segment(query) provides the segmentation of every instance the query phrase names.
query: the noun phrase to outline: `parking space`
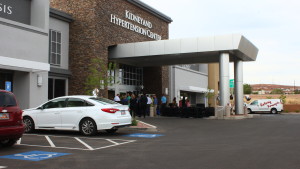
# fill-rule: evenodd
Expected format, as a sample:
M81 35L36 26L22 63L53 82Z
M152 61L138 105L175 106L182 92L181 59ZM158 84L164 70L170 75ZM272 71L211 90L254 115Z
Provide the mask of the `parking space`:
M93 151L122 145L135 142L137 140L125 139L112 139L104 138L82 137L61 136L49 135L27 134L23 134L25 135L17 142L17 145L25 146L40 147L44 147L61 149L82 150Z

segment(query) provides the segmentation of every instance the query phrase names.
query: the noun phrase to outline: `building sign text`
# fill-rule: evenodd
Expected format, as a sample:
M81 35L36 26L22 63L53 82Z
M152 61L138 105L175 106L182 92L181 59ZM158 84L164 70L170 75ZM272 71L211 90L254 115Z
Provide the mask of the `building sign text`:
M111 14L110 22L115 24L124 28L140 34L156 40L161 40L161 36L156 33L155 33L150 30L152 27L152 23L138 16L137 16L130 12L126 10L125 13L125 18L135 22L141 25L141 26L133 24L133 23L120 18L113 14Z

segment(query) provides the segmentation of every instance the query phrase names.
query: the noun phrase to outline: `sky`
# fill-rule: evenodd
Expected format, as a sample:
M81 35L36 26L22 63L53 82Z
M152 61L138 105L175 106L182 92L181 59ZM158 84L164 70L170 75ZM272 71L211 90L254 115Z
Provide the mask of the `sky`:
M300 86L300 1L294 0L203 0L141 0L145 3L172 18L173 22L169 26L169 39L174 39L194 37L201 37L231 34L241 34L253 43L259 50L257 60L253 62L244 62L244 83L253 84L273 84L292 85ZM233 78L233 64L230 65L231 78Z

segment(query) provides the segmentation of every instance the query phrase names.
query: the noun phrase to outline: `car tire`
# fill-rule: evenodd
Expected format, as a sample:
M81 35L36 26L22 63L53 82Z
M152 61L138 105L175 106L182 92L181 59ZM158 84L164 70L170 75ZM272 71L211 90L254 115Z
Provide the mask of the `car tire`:
M23 122L25 125L25 133L32 133L35 129L35 125L33 119L29 117L25 116L24 118L23 116Z
M8 140L4 140L0 141L0 145L3 147L10 147L14 145L17 141L19 139L6 139Z
M277 109L273 108L273 110L272 108L270 113L273 114L277 114Z
M80 131L83 135L87 136L91 136L96 134L97 132L97 128L96 124L93 119L89 118L87 118L83 119L80 123L79 128L80 126Z
M251 109L248 108L247 111L248 114L251 114L252 113Z
M107 129L106 132L110 134L116 133L115 132L119 129Z

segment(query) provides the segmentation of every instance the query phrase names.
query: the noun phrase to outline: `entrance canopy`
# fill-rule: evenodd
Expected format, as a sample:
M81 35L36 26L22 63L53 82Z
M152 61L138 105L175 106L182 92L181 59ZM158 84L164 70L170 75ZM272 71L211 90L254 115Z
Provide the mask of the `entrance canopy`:
M237 34L230 34L231 35L194 38L153 41L120 44L115 46L111 46L109 50L109 60L114 60L120 63L141 67L170 65L185 64L206 63L210 63L219 62L220 53L230 53L230 61L234 61L234 58L238 58L242 61L255 61L258 53L258 49L248 40L244 36Z

